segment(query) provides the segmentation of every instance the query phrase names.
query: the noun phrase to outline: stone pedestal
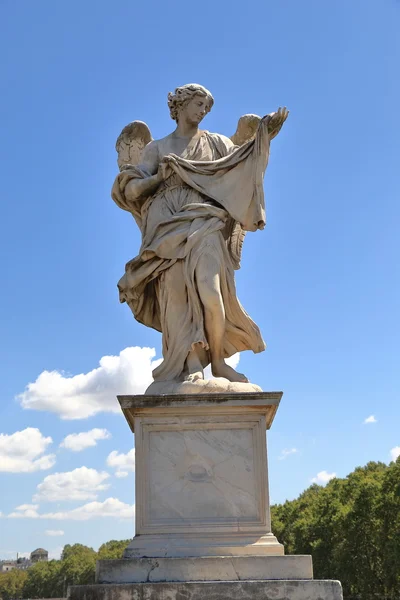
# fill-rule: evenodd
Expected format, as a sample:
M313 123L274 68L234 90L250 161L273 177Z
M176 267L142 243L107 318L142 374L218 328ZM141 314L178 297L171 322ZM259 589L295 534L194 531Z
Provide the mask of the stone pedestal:
M72 586L69 590L70 600L223 600L242 599L263 600L342 600L340 582L313 580L311 556L285 556L283 547L271 532L266 441L266 430L270 428L282 396L281 392L257 392L242 394L224 394L144 396L122 396L118 398L124 414L135 436L136 458L136 535L125 551L124 559L98 561L95 586Z
M121 407L135 436L136 460L136 536L125 551L125 558L140 557L178 557L254 555L284 555L283 547L271 533L267 464L266 431L272 424L282 393L261 393L246 394L179 396L119 396Z

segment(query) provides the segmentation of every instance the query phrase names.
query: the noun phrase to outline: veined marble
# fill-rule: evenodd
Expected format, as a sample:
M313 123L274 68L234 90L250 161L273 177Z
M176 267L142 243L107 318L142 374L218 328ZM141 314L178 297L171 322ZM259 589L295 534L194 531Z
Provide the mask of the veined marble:
M180 520L192 523L210 521L221 518L228 519L235 523L248 519L255 520L260 519L260 506L257 500L253 444L253 427L231 429L221 423L221 429L207 430L207 423L202 423L198 429L196 424L186 426L192 428L181 431L150 431L149 436L149 461L150 467L149 486L150 498L149 507L150 519L161 520Z
M242 396L235 394L185 398L174 395L157 397L124 397L120 399L126 417L135 434L136 458L136 536L124 556L199 556L257 554L283 554L283 549L271 532L269 502L266 439L266 428L270 426L280 399L281 393L260 393Z

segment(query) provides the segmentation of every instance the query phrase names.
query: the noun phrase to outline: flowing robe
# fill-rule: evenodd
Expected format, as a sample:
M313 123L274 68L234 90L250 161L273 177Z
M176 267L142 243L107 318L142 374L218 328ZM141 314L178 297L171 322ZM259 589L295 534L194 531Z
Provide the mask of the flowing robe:
M209 348L204 322L203 309L196 283L196 266L200 257L206 254L217 264L226 319L223 346L224 357L228 357L239 351L250 349L257 353L266 349L259 329L241 305L236 294L232 248L232 233L241 228L252 232L265 226L263 179L269 156L269 139L267 123L263 118L260 123L255 139L237 148L228 138L205 131L190 143L181 157L171 154L169 160L173 172L151 196L131 201L126 198L124 191L129 180L151 176L143 166L129 166L117 176L111 193L117 205L132 213L142 233L142 243L138 256L127 263L125 273L118 284L121 302L127 302L137 321L162 332L163 362L153 371L154 381L181 380L185 374L185 362L189 352L195 349L204 367L210 362ZM157 142L160 158L164 156L162 140Z

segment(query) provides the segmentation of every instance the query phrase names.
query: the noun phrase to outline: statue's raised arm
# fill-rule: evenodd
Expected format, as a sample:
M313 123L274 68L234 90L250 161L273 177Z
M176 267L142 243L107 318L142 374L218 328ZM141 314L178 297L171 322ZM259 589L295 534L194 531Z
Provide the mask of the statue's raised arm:
M239 119L236 131L230 138L235 145L240 146L254 139L262 117L254 114L246 114L239 118ZM272 140L279 132L284 122L288 118L289 111L285 108L279 108L277 112L268 115L263 118L267 120L268 131L270 140Z
M265 220L263 177L268 161L270 140L278 133L289 113L285 107L262 118L255 115L245 115L239 119L237 130L231 138L199 129L200 123L213 106L214 99L207 89L197 84L187 84L169 94L168 103L171 117L176 123L175 131L164 138L154 141L146 124L137 120L124 128L117 141L118 163L121 170L113 186L112 197L119 206L132 213L141 230L142 242L139 254L126 265L126 271L119 283L120 301L128 303L137 321L162 332L163 362L153 371L154 381L147 393L202 393L210 391L252 391L260 389L226 363L225 359L244 350L263 351L265 345L258 328L237 300L233 270L239 267L241 250L245 232L264 228ZM225 379L204 380L204 367L210 363L214 377Z

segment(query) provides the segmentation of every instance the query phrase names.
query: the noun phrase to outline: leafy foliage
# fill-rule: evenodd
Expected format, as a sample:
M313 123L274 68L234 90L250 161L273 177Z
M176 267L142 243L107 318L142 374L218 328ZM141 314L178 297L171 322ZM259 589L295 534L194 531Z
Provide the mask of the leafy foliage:
M339 579L342 583L345 596L356 596L365 600L380 598L396 600L400 597L400 458L388 466L379 462L370 462L364 467L358 468L344 479L335 478L324 487L312 485L295 500L271 507L272 528L279 541L283 543L287 554L312 554L315 579Z
M123 553L126 547L127 547L131 540L127 539L128 540L112 540L101 545L98 551L98 559L118 559L123 557Z
M25 571L15 569L4 573L0 573L0 598L3 600L9 600L23 597L23 589L28 575L29 574Z
M111 540L100 547L97 553L91 548L81 544L65 545L60 560L54 560L36 563L26 571L21 571L16 569L6 573L0 573L0 600L12 600L20 598L66 598L68 586L73 585L82 585L94 583L96 563L97 559L113 559L122 558L123 552L131 540Z

